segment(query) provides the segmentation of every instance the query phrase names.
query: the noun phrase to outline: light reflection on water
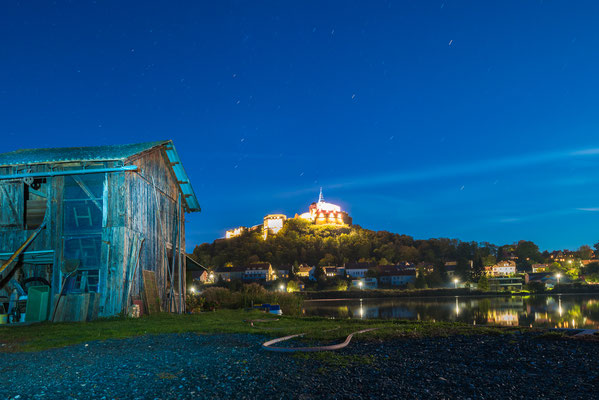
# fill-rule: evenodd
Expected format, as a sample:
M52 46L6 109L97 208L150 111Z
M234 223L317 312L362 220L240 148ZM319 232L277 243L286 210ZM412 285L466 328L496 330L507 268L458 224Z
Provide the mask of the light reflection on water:
M412 298L356 299L313 301L306 301L304 308L305 314L339 318L357 318L364 319L383 318L437 321L456 321L472 324L495 324L509 326L528 326L570 328L590 328L599 329L599 295L535 295L533 296L487 297L463 297Z

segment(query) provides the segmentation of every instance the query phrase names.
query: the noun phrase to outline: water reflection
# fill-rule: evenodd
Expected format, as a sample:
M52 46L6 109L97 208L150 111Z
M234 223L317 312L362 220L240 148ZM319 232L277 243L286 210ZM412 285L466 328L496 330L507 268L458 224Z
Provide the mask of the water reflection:
M383 318L421 320L457 321L472 324L496 324L510 326L529 326L571 328L592 328L599 329L599 296L583 295L536 295L530 296L496 297L458 297L410 299L402 298L380 299L364 299L313 301L306 302L304 311L308 315L316 315L340 318L358 318L362 319Z

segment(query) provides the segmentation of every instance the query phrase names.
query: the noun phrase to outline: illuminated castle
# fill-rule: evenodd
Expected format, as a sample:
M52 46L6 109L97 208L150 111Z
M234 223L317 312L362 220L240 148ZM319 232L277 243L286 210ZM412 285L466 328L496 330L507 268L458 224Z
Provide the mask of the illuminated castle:
M316 225L352 226L352 219L347 212L341 210L340 206L330 203L325 202L321 188L318 201L313 203L309 207L309 211L300 215L296 214L295 218L306 220ZM252 231L261 230L264 240L270 235L276 234L282 229L287 218L285 214L269 214L264 217L263 224L249 228L243 227L236 228L226 231L225 239L228 239L242 235L246 231Z
M347 226L352 224L352 218L337 205L325 202L324 199L321 188L318 202L312 203L309 208L309 211L298 216L296 214L296 218L304 219L318 225L328 225Z

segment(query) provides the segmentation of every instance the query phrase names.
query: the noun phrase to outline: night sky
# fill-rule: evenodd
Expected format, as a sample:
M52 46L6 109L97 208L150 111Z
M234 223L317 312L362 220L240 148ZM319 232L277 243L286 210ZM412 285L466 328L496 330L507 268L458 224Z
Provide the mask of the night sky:
M93 1L3 1L0 17L0 152L25 148L99 145L173 139L204 211L188 216L187 247L224 236L226 228L260 223L266 213L281 212L291 216L305 211L323 186L325 199L346 208L357 224L370 229L408 234L418 238L447 237L504 244L524 239L535 241L543 249L574 248L599 241L599 3L595 1L393 1L389 2L271 1L153 2Z

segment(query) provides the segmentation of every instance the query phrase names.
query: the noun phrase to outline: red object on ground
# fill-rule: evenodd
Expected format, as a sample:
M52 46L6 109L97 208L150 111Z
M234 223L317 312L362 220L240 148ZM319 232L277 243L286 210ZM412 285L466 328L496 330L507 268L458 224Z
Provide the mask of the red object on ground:
M133 300L133 302L132 303L139 306L140 312L140 316L145 314L143 301L141 300Z

